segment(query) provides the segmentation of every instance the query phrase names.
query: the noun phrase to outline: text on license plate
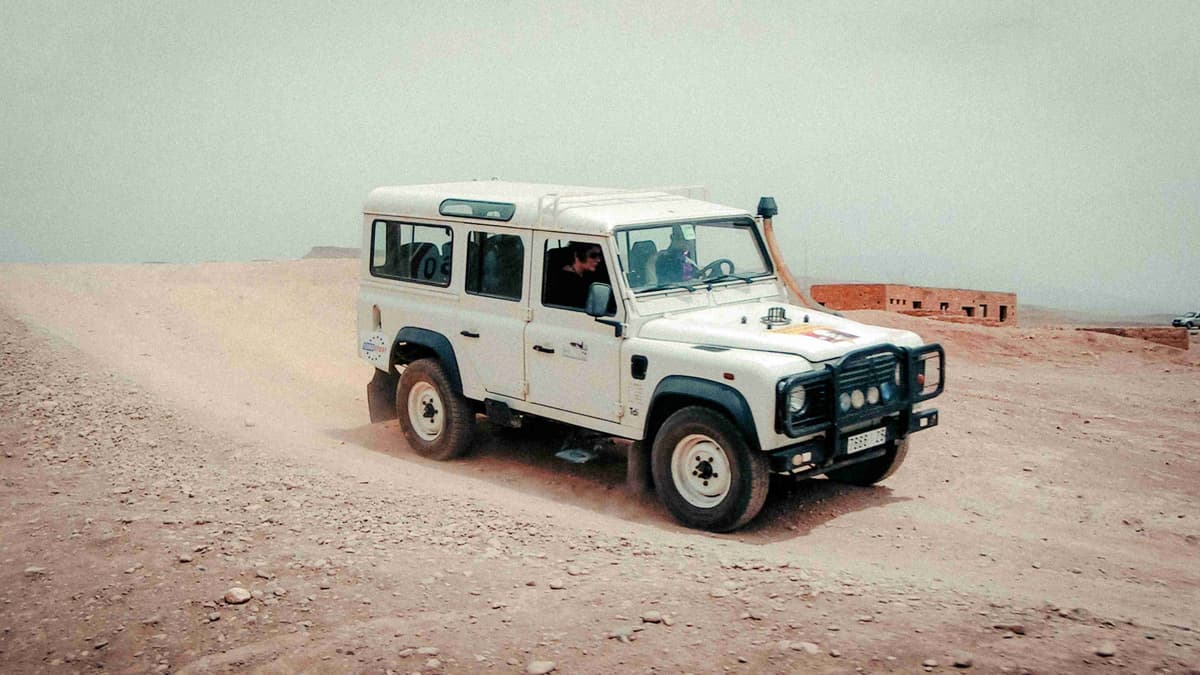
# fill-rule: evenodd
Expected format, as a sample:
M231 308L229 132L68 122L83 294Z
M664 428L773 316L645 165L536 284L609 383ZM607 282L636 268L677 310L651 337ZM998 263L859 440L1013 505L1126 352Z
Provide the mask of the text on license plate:
M855 435L847 438L847 454L852 454L872 448L885 443L887 439L887 429L884 427Z

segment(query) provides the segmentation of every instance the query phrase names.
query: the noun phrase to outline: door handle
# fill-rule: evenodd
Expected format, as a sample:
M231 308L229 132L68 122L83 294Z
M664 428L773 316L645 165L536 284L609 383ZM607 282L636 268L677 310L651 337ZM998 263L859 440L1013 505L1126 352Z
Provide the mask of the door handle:
M533 348L534 351L537 351L542 353L551 354L555 353L555 350L552 348L545 347L541 345L534 345Z
M460 331L460 335L470 338L479 338L480 336L479 332L474 332L466 330Z

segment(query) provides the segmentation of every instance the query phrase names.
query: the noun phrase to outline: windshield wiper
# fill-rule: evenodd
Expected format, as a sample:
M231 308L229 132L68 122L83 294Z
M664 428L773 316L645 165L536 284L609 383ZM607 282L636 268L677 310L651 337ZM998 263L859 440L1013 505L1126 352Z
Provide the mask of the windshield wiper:
M677 281L667 282L650 287L635 290L638 293L644 293L670 289L675 288L682 288L686 289L690 292L695 292L695 287L687 283Z
M716 283L729 279L734 279L746 282L748 284L753 282L753 277L746 275L742 275L730 273L726 273L709 279L705 282L707 286L707 290L711 290L712 286Z

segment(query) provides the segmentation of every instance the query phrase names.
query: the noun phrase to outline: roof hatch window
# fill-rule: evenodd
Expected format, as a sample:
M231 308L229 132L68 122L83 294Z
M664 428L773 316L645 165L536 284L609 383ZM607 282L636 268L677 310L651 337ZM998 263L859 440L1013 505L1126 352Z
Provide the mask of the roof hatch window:
M452 216L500 221L506 222L512 219L516 208L512 203L491 202L455 199L446 199L439 205L439 213L444 216Z

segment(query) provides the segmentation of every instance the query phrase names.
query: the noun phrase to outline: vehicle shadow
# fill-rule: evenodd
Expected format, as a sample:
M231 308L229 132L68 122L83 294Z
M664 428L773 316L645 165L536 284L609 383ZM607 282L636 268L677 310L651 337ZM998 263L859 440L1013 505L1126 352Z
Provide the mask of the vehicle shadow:
M572 438L570 428L547 422L529 430L498 429L481 421L471 454L461 460L442 463L420 457L407 446L395 421L346 429L325 430L330 437L376 452L419 463L451 475L468 476L523 493L532 494L632 522L651 525L661 529L760 545L801 537L839 516L902 501L887 486L853 487L822 479L799 481L774 476L768 500L761 513L745 527L730 534L716 534L688 529L677 523L652 491L641 495L626 486L626 460L621 447L600 442L590 447L596 455L585 463L573 463L555 456L563 448L581 446L586 439Z
M766 544L801 537L842 516L907 501L912 498L895 496L893 489L885 485L866 487L853 486L822 478L798 481L785 477L773 477L771 489L763 509L753 521L733 535L741 542L755 544Z

